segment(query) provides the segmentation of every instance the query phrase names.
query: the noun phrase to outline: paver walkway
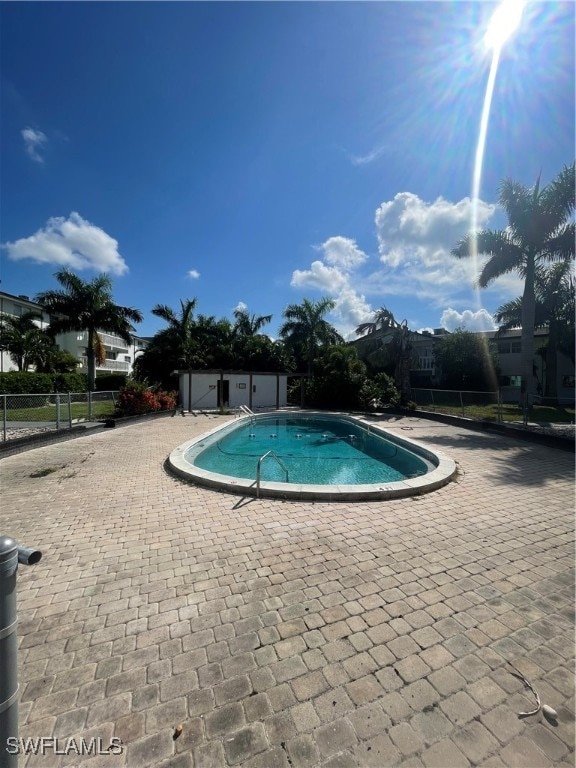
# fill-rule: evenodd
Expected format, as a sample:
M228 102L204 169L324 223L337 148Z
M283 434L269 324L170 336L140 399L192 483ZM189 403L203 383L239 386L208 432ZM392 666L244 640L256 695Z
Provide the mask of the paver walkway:
M537 768L574 765L574 457L570 453L414 418L390 419L390 428L450 454L461 467L457 481L436 492L412 499L350 504L247 500L191 486L165 473L164 460L174 447L227 417L177 417L136 424L11 456L0 461L2 492L1 531L45 552L39 565L18 569L21 737L55 737L60 752L83 744L113 748L99 757L31 753L20 765L179 768L233 766L248 768L385 768L396 765L453 768L469 766ZM534 697L514 674L510 659L559 715L555 725L538 715L519 719L517 712L532 709Z

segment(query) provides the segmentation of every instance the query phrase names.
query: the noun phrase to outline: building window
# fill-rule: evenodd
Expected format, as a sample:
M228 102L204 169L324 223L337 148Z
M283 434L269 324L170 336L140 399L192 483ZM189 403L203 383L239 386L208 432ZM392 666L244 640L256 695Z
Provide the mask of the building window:
M512 341L511 348L511 352L514 353L520 353L521 351L521 341L519 340L517 341Z
M501 375L499 379L500 386L509 387L521 387L521 375Z
M510 342L505 342L499 341L497 344L497 349L499 354L505 354L510 353Z

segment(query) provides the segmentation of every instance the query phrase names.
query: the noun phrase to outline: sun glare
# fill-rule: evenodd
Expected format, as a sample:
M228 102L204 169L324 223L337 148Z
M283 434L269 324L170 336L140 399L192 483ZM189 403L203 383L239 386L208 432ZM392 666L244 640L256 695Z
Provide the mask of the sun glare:
M506 42L514 33L520 24L525 4L525 0L503 0L493 13L484 37L484 43L489 50L500 50Z

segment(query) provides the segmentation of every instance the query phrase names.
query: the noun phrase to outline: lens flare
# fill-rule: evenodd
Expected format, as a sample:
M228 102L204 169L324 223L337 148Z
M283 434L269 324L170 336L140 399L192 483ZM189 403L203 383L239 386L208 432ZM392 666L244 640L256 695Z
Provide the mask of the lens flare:
M484 37L484 42L487 48L494 51L501 50L506 41L514 34L520 23L524 9L525 4L525 0L503 0L492 16Z
M487 133L491 106L498 67L503 46L516 31L520 23L526 0L503 0L492 16L484 37L484 43L488 49L492 51L492 56L481 116L474 165L471 196L472 202L472 213L470 247L475 273L478 274L478 206ZM478 284L475 288L477 306L481 306ZM488 360L488 349L487 340L483 338L486 348L484 352Z
M486 141L491 105L500 58L503 46L519 26L525 5L525 0L503 0L492 16L485 34L484 41L492 50L491 62L482 109L474 164L472 186L471 256L477 273L477 248L478 206ZM478 288L476 288L477 296L477 304L480 305Z

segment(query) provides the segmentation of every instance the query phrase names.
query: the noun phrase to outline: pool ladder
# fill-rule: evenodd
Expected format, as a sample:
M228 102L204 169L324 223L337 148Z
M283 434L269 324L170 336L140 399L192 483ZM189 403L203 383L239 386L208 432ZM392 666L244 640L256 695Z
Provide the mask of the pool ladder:
M260 457L257 464L257 473L256 480L257 494L257 498L260 498L261 467L264 460L268 457L273 457L286 474L286 482L289 482L288 470L273 450L270 450Z

